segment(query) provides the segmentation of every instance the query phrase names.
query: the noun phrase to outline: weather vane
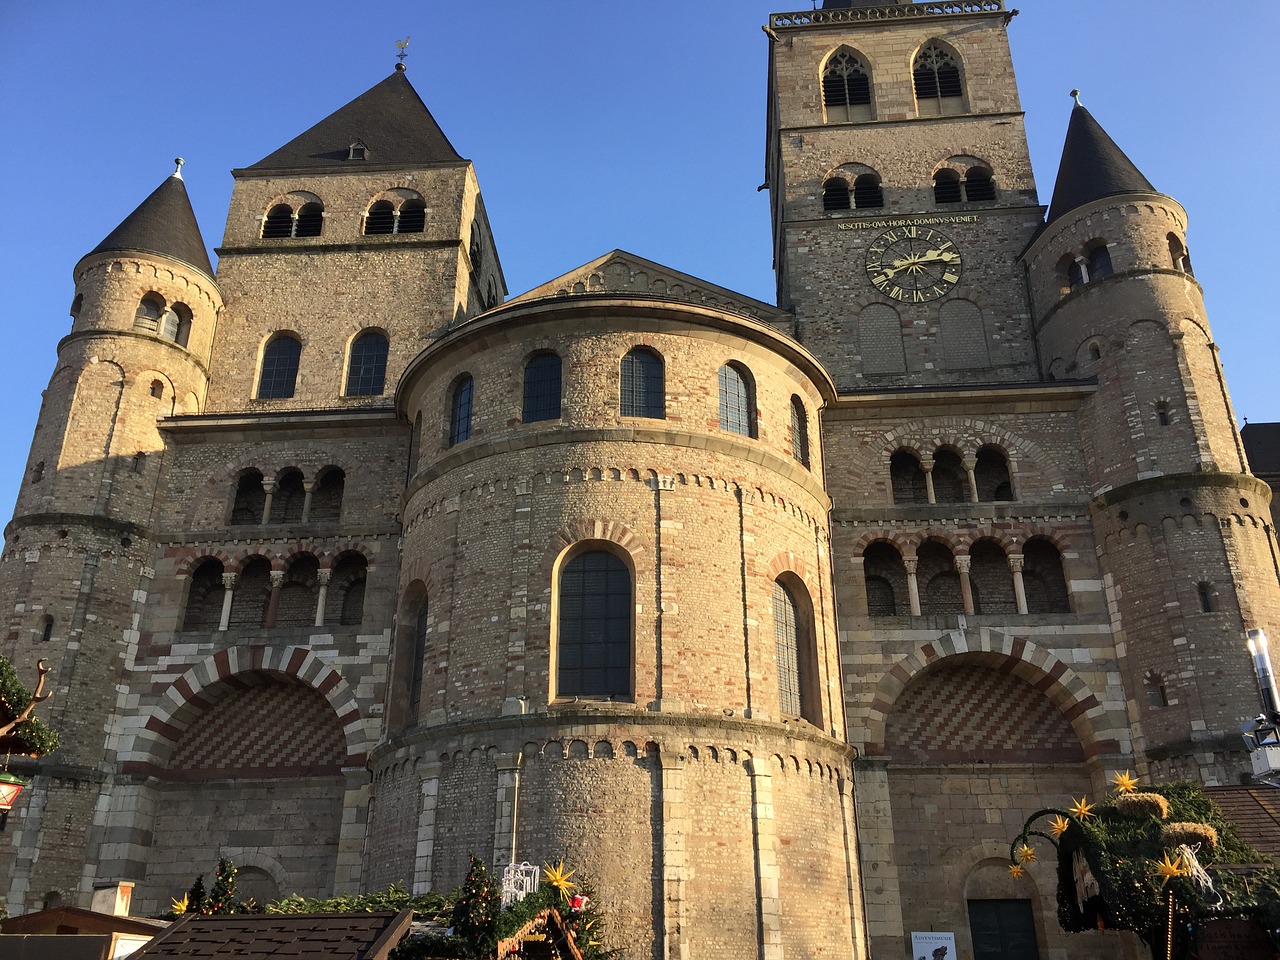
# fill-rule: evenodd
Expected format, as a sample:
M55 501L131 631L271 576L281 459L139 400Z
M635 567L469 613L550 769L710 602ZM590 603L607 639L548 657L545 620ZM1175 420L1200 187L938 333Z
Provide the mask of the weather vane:
M398 50L397 59L401 64L407 56L406 49L410 41L410 37L406 36L403 40L397 40L396 45Z

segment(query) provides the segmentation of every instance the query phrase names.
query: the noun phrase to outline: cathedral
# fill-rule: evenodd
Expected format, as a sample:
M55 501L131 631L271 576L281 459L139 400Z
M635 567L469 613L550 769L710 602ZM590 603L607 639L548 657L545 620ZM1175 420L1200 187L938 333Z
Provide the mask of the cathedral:
M1036 189L1001 0L930 4L828 0L817 9L769 17L766 158L777 302L765 303L617 249L526 292L509 292L478 180L400 68L266 157L237 170L215 271L178 169L73 267L72 331L60 341L0 564L3 652L26 680L43 658L56 696L40 713L63 737L59 751L9 768L34 780L0 832L0 892L15 915L58 902L87 906L97 886L132 881L137 914L162 910L222 856L236 861L242 894L328 896L402 884L418 893L456 887L472 853L495 865L565 861L593 880L613 945L629 960L905 956L913 931L953 932L961 957L1136 958L1132 935L1059 929L1052 869L1010 877L1008 845L1032 811L1104 794L1117 771L1236 789L1252 775L1238 729L1258 708L1246 629L1280 630L1280 569L1268 485L1251 473L1188 252L1188 212L1150 182L1082 104L1073 107L1052 192Z

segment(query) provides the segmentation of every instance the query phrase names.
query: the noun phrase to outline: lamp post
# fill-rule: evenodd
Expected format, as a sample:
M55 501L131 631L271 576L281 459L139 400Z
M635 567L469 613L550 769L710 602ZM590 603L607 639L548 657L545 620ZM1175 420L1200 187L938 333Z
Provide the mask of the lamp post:
M1274 786L1280 786L1280 700L1270 662L1267 637L1262 629L1247 630L1247 645L1251 655L1258 685L1262 711L1256 718L1242 725L1241 730L1252 764L1255 780Z

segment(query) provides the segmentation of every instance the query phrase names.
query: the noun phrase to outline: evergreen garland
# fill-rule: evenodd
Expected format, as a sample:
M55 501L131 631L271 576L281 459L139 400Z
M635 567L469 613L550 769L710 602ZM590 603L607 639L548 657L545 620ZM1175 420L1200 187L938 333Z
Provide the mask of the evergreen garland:
M37 757L53 752L59 746L59 735L39 718L32 716L18 725L15 729L3 738L5 745L12 753ZM20 680L11 662L0 654L0 727L12 721L30 704L31 694Z

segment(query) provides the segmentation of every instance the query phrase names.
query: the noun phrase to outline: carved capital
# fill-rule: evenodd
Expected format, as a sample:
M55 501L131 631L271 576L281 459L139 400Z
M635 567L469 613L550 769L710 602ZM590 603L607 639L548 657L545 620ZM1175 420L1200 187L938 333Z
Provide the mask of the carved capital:
M908 558L904 558L904 565L909 576L915 576L918 568L918 559L914 557L910 557Z
M270 577L270 582L273 589L281 587L283 585L285 578L285 571L271 571L269 575Z
M238 573L224 573L222 576L222 583L225 589L232 590L236 587L238 580Z
M328 585L331 581L332 571L328 569L322 569L317 572L317 581L322 586Z
M964 575L968 575L971 568L971 557L967 556L957 556L954 561L957 571Z
M1011 555L1008 559L1008 563L1011 571L1020 573L1024 570L1025 558L1020 555Z

